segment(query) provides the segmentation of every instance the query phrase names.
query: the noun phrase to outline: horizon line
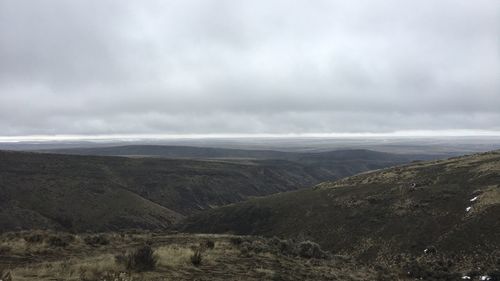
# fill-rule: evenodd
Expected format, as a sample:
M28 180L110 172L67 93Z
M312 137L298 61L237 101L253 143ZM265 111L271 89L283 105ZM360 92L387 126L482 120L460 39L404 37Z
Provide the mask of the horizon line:
M4 136L0 136L0 142L18 142L41 141L129 141L152 140L192 139L233 139L256 138L382 138L413 137L424 138L428 137L432 138L439 137L500 137L500 131L490 130L407 130L405 131L398 131L382 133L365 132L351 133L269 133L230 133L198 134L97 134L93 135L77 134L32 135Z

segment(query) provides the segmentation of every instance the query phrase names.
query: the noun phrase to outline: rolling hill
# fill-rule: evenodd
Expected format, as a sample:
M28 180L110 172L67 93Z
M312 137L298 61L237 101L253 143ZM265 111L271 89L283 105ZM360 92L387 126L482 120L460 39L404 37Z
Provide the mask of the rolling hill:
M61 154L84 155L109 156L144 157L175 158L188 159L196 159L251 160L278 160L299 161L308 160L351 161L361 159L365 161L369 160L378 161L393 161L409 162L415 160L428 160L442 158L443 154L428 154L420 153L416 154L394 153L387 153L364 149L347 149L317 152L296 152L273 150L238 149L230 148L203 147L189 146L157 145L123 145L121 146L87 147L38 150L40 152Z
M500 151L485 153L429 162L422 162L360 174L340 180L321 183L314 188L257 198L204 212L187 218L181 228L190 232L248 234L313 240L335 253L351 255L362 261L392 260L405 255L418 256L430 251L439 253L448 257L458 257L481 264L500 262L500 167Z
M307 187L329 179L335 179L371 169L376 169L407 162L413 157L361 150L331 152L323 154L303 154L295 161L279 159L234 161L206 161L182 159L135 158L69 155L24 152L0 151L0 227L3 231L19 229L48 228L76 231L101 231L134 228L163 229L185 216L201 210L241 201L253 196L260 196Z

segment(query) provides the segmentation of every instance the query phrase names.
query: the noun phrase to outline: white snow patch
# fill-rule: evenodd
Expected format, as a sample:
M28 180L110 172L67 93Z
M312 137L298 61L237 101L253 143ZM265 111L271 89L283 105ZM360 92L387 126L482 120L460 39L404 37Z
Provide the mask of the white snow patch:
M478 196L473 197L475 198L470 199L470 202L473 202L477 200L478 198Z

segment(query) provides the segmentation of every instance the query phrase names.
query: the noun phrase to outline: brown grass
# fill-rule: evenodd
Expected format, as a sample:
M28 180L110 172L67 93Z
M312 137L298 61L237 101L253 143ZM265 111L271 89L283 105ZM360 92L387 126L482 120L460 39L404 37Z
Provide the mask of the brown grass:
M368 280L349 277L353 270L358 270L353 265L347 264L339 265L343 261L325 260L319 259L314 261L298 257L290 257L275 253L267 252L256 252L249 256L241 256L239 245L235 245L230 241L233 236L223 235L166 235L106 234L110 240L110 244L96 247L87 245L84 241L85 235L80 235L64 249L53 252L48 244L43 242L33 244L38 250L37 254L30 249L23 237L28 234L16 234L8 239L0 240L2 245L10 245L17 254L8 254L8 256L0 256L0 265L10 262L10 270L15 281L36 280L67 280L72 281L111 280L123 281L140 280L247 280L323 280L327 277L331 278L338 277L342 280ZM151 243L154 253L158 260L156 270L148 272L128 272L123 265L116 262L115 256L121 253L130 251L147 242ZM202 263L198 266L194 266L190 259L197 250L201 251L202 257ZM210 249L203 246L207 239L214 240L214 248ZM262 238L254 238L244 237L257 243ZM11 263L14 257L20 258L18 263ZM261 243L268 243L265 239ZM49 235L58 235L53 232ZM111 239L115 235L115 240Z

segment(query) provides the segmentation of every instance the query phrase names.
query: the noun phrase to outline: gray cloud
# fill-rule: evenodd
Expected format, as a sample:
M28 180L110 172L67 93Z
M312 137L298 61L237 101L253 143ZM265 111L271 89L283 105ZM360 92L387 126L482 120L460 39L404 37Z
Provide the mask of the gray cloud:
M203 1L127 1L1 0L0 6L0 135L63 134L163 134L391 132L402 130L483 130L500 131L500 3L496 0L442 0L408 1L394 0L358 1Z

